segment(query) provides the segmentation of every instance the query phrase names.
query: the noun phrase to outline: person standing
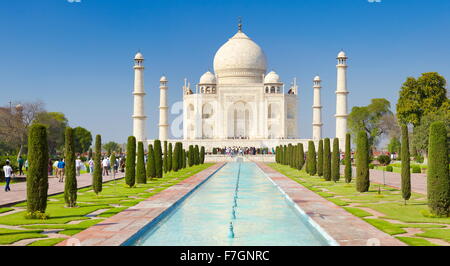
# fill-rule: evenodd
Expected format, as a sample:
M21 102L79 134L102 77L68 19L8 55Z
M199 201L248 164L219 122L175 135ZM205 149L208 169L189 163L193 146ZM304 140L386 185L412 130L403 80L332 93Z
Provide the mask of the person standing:
M51 176L53 175L53 164L51 159L49 159L48 164L48 175Z
M18 163L19 171L19 175L22 176L24 175L23 168L24 164L24 160L21 155L20 157L19 155Z
M7 159L6 164L3 168L3 169L5 176L6 185L5 188L5 192L9 192L10 190L10 184L13 172L13 170L11 166L10 167L10 163Z
M80 157L78 157L75 162L76 168L76 176L80 176L81 174L82 161L81 161Z
M59 182L64 182L65 168L65 164L64 159L63 159L59 161L58 166Z
M94 172L94 160L91 158L88 163L89 167L89 171L92 176Z
M103 174L105 176L109 176L108 168L109 166L107 158L105 157L102 162Z

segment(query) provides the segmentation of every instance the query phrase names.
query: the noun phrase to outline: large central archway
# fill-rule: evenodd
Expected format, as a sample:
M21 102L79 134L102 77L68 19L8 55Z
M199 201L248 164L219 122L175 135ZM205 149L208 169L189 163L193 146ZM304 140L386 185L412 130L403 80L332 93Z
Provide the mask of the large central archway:
M235 138L239 139L244 138L250 138L250 132L252 117L252 113L250 105L242 100L231 105L228 111L228 116L227 120L228 124L228 138Z

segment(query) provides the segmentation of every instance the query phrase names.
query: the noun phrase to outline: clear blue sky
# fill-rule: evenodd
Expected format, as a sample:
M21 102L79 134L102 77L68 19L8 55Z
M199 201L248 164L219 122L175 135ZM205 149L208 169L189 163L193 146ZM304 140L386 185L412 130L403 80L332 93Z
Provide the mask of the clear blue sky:
M269 68L278 72L285 83L289 85L293 77L297 77L300 83L299 110L299 130L302 138L309 138L311 134L312 78L318 73L323 79L322 99L323 103L324 135L334 137L335 88L336 84L336 55L342 47L349 55L349 107L367 105L372 98L385 97L395 106L400 86L407 76L417 76L424 72L436 71L450 79L450 0L383 0L379 3L371 3L367 0L287 0L267 1L261 0L233 1L205 0L201 1L139 0L84 0L80 3L71 3L66 0L1 0L0 5L0 105L7 105L9 101L32 101L41 98L46 104L47 110L64 112L73 126L84 126L96 134L102 134L105 141L112 140L123 143L132 132L132 115L133 57L139 48L146 56L146 111L149 118L147 128L149 138L157 137L159 89L159 77L166 73L170 82L169 103L182 100L181 88L185 76L194 84L204 72L212 68L214 53L237 29L237 17L243 16L245 32L263 48L268 58Z

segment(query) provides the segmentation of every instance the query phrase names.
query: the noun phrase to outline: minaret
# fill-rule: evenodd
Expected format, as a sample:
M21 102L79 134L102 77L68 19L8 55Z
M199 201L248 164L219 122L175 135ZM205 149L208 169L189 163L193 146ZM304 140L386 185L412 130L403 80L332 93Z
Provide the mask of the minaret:
M168 81L166 77L162 76L160 80L160 108L159 106L160 112L159 133L159 140L164 141L168 140L168 112L167 99Z
M313 140L316 141L322 139L322 125L323 127L322 119L322 115L321 94L321 80L319 76L315 76L313 83L314 93L313 114Z
M343 150L345 143L345 138L347 131L347 116L348 118L347 96L349 93L347 89L347 60L348 58L343 50L338 54L337 61L338 59L337 70L337 79L336 102L336 137L339 138L339 145L341 150Z
M133 136L135 136L137 141L146 141L145 130L145 126L146 118L144 110L144 97L146 94L144 88L144 64L143 66L144 58L140 52L136 54L134 59L135 63L134 68L135 72L134 91L133 93L134 97L134 113L132 117L133 119Z

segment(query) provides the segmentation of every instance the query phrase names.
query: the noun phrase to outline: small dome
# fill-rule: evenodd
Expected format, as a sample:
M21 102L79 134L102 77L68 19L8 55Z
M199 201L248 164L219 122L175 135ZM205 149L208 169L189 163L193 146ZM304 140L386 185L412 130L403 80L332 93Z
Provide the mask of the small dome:
M264 83L267 84L277 83L281 83L279 75L277 74L273 71L272 71L266 75L264 79Z
M143 54L139 52L135 55L135 58L133 59L138 60L144 60Z
M320 77L318 76L317 75L314 79L314 81L321 81Z
M199 84L216 84L216 78L214 74L209 71L207 72L201 76Z
M347 58L345 53L346 52L342 51L338 54L338 58Z
M168 82L168 81L166 77L166 76L163 75L160 79L160 82Z

